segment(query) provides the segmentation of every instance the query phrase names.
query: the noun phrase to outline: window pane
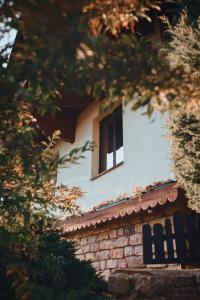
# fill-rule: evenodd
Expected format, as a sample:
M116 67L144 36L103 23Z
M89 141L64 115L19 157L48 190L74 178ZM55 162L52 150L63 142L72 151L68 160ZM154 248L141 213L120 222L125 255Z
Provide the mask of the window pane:
M113 166L113 152L109 153L107 153L106 162L106 169L112 168Z
M122 107L120 106L111 114L100 122L100 154L99 169L99 173L100 173L110 168L111 168L122 161L123 161L123 137L122 114Z
M116 164L118 164L124 160L124 157L123 146L119 148L116 152Z
M106 169L108 169L112 167L113 167L113 125L112 118L111 118L108 123L107 126L107 142L108 148L106 150L107 155L106 156Z
M122 114L122 110L121 106L120 106L116 114L115 123L116 141L116 164L117 164L123 161L124 157L123 156L123 131Z
M102 172L109 168L113 167L113 127L111 115L102 121L100 125L100 165L99 172Z
M116 140L116 150L123 146L123 135L122 120L122 115L119 110L119 114L116 114L115 120L115 124Z

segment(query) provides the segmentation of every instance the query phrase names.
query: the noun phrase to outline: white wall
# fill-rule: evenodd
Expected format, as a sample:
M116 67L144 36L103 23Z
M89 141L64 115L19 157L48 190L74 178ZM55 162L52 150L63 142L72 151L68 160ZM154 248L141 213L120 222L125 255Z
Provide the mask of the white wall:
M95 179L91 180L91 174L92 152L85 153L85 159L81 159L78 165L73 165L68 168L59 168L57 178L57 184L62 183L71 186L79 186L86 194L83 199L79 202L82 208L87 210L96 204L104 200L108 200L113 199L119 195L125 193L130 193L133 186L137 185L141 186L150 184L156 180L161 180L170 177L169 143L166 137L167 133L164 118L157 113L153 117L154 121L146 116L141 116L141 111L132 112L129 104L124 108L123 119L124 160L122 165ZM74 147L81 146L88 140L92 141L93 121L99 114L97 103L93 103L79 116L77 126L75 143L71 144L63 142L59 142L56 147L59 151L61 156L65 154Z

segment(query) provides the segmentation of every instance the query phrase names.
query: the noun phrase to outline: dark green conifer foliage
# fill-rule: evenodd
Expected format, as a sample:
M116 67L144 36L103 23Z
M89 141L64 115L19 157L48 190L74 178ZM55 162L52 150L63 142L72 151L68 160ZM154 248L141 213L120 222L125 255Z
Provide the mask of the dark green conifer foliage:
M180 102L176 109L171 111L171 117L170 124L172 139L172 157L176 178L178 182L178 185L184 189L189 200L188 203L189 207L198 212L200 212L200 108L199 97L197 93L199 89L200 75L200 3L198 0L188 1L181 0L183 1L177 1L179 9L179 15L174 25L168 24L171 36L169 47L166 51L167 57L169 62L172 67L176 66L182 68L186 73L191 74L190 84L186 95L190 101L189 105L185 109L182 104L185 101Z
M175 175L179 185L181 187L186 191L186 195L189 199L188 204L190 208L200 213L200 120L194 115L187 115L186 113L178 111L180 112L173 112L171 116L170 125L171 132L172 138L172 148L171 148L174 167Z
M95 271L89 263L85 261L81 261L75 258L75 245L71 242L61 239L60 232L43 232L40 236L40 245L38 251L37 259L26 257L25 256L23 262L28 272L27 274L29 278L27 284L21 285L16 281L15 274L13 274L9 280L4 271L3 265L1 265L0 272L1 285L0 294L0 299L3 300L29 299L34 300L41 300L45 299L52 300L64 300L68 299L73 300L102 300L111 299L106 294L107 286L100 276L95 273ZM13 282L16 284L17 288L14 293ZM27 290L28 285L29 285L29 289Z

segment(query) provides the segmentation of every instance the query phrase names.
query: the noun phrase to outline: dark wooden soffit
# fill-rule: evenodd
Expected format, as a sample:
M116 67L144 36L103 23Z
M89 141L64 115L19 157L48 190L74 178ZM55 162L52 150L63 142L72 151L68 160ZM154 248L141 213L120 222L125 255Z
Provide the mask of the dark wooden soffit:
M126 200L113 203L112 204L100 209L94 210L79 217L68 219L64 221L61 227L64 233L76 231L86 228L94 226L98 224L108 222L120 218L131 215L135 213L139 213L155 207L164 205L170 202L175 202L176 200L185 198L183 191L177 188L176 183L172 183L164 184L156 187L152 190L144 194L140 197L133 197Z
M73 143L75 140L75 133L77 118L80 113L91 103L93 99L91 96L85 95L82 96L78 95L74 92L70 92L66 93L61 90L62 98L58 100L57 104L60 110L54 117L50 115L41 116L39 117L37 113L37 107L35 107L33 114L36 119L37 119L36 128L38 136L37 135L36 141L46 140L47 137L52 136L55 130L60 130L61 134L61 139L68 142ZM12 64L12 62L15 58L15 53L23 38L22 32L18 32L16 36L14 44L11 55L9 64Z
M58 106L60 110L54 117L52 116L46 115L42 117L36 117L38 125L38 129L42 132L44 136L49 137L47 136L52 136L53 132L60 129L61 134L60 138L65 141L72 143L75 141L75 134L77 119L80 113L92 102L92 98L88 96L82 96L84 97L79 96L74 93L70 93L63 95L63 98L58 102Z
M74 142L75 136L76 119L70 118L66 118L66 120L62 119L52 118L54 117L43 116L45 117L37 117L38 128L45 137L52 137L53 133L58 130L61 132L60 138L65 141L72 142L70 143Z

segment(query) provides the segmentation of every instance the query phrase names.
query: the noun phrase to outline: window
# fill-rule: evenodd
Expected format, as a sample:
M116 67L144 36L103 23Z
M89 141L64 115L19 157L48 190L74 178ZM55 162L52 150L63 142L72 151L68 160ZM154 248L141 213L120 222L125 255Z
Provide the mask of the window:
M121 162L123 161L123 136L122 113L122 105L116 109L107 117L103 119L100 123L100 138L99 169L99 173L102 173L104 171L116 166L117 165Z

